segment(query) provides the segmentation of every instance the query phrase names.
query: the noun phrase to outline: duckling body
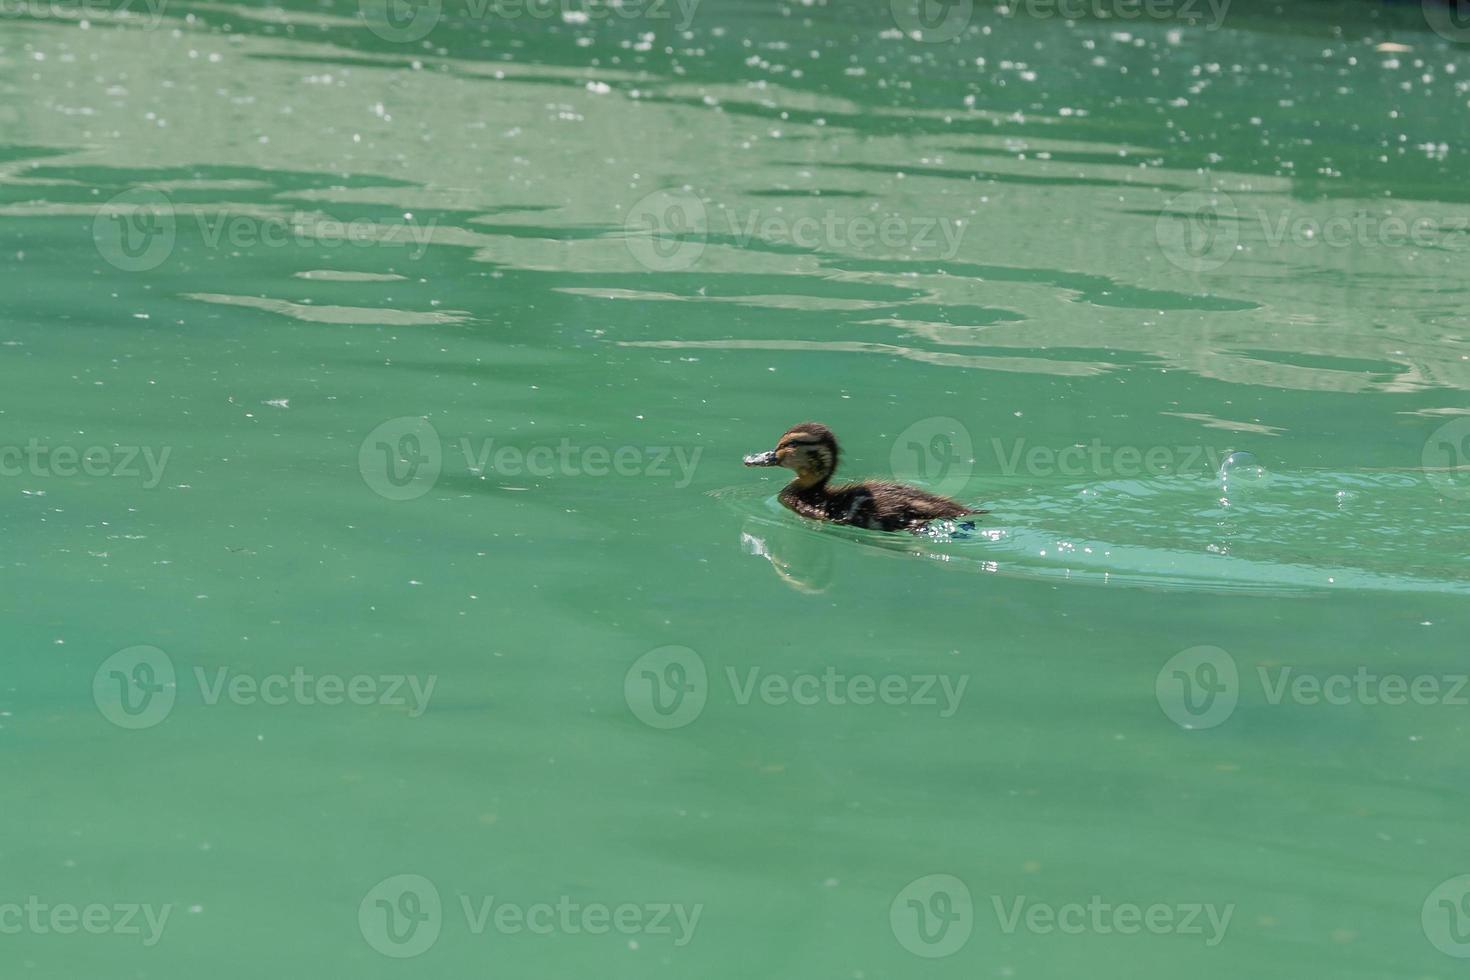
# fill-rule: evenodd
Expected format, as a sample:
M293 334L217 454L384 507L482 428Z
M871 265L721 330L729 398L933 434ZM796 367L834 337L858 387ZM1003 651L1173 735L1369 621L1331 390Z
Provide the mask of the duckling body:
M744 461L747 466L781 466L795 470L797 476L777 495L780 502L794 513L813 519L883 531L905 530L917 533L931 520L986 513L945 497L905 484L873 480L832 487L829 482L837 466L840 450L832 432L823 424L807 422L791 428L780 439L775 450L746 457Z
M977 512L950 499L910 486L891 482L867 481L840 486L800 487L794 481L780 492L778 499L786 508L809 518L885 531L906 530L914 531L930 521L939 518L956 518Z

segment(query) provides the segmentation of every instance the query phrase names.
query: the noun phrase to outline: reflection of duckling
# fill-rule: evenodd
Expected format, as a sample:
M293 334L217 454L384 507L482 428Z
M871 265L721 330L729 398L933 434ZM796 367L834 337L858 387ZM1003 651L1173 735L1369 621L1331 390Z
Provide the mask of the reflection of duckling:
M793 512L808 518L884 531L905 530L918 533L930 520L985 513L936 494L902 484L870 480L831 488L827 483L838 465L839 447L831 431L823 424L808 422L793 427L782 436L774 450L745 457L746 466L781 466L794 470L798 476L777 495L781 503Z
M747 520L741 534L741 545L746 552L767 559L777 576L794 590L806 594L820 594L828 588L834 577L835 564L832 539L828 536L810 533L807 529L782 522Z

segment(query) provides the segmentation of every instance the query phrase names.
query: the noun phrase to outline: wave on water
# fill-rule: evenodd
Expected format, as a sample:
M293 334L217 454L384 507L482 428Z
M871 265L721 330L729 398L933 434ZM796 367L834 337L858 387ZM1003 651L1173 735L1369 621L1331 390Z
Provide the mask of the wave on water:
M733 488L712 495L744 516L742 547L768 560L785 580L804 591L823 591L832 578L840 549L852 545L873 555L933 560L967 571L1108 586L1280 595L1348 590L1470 594L1465 546L1470 519L1417 471L1268 473L1248 459L1225 477L1169 476L1053 484L1015 477L985 480L985 492L964 497L983 500L990 513L976 519L973 530L954 522L937 521L922 535L878 532L811 522L785 511L765 489Z

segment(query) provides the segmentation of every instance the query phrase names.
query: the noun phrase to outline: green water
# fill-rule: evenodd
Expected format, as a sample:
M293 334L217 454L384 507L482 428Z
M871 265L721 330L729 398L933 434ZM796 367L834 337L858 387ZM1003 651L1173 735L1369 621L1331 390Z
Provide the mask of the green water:
M1343 3L1166 5L1143 17L1059 19L1042 6L957 5L927 28L884 4L735 2L529 12L446 0L397 9L295 0L283 8L176 2L119 15L62 4L6 7L0 20L0 551L7 624L0 732L8 772L0 823L0 973L12 977L1452 977L1470 949L1465 578L1470 451L1470 197L1464 178L1470 56L1417 7ZM806 526L773 503L778 473L738 465L804 419L827 422L844 442L843 472L919 482L991 509L978 525L916 537Z

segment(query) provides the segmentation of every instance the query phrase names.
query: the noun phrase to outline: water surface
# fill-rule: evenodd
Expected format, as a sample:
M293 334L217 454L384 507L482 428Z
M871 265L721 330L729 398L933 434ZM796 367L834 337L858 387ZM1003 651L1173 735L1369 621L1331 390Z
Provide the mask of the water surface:
M283 6L172 2L117 17L50 4L6 11L0 30L1 534L10 630L0 729L11 763L0 848L0 904L108 908L95 936L38 914L0 939L8 976L217 976L1450 977L1465 947L1465 606L1470 364L1465 273L1470 205L1462 175L1470 58L1411 5L1234 3L1223 16L1075 19L983 4L922 29L886 4L718 3L524 12L451 0L406 9L294 1ZM915 537L807 526L773 504L777 477L738 464L803 419L826 421L844 442L844 473L914 480L990 508L975 530ZM171 910L159 929L122 927L121 906Z

